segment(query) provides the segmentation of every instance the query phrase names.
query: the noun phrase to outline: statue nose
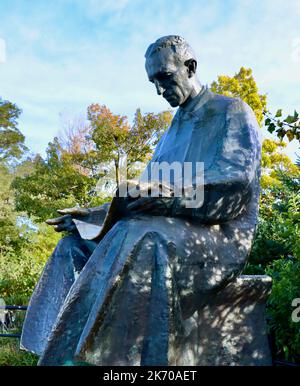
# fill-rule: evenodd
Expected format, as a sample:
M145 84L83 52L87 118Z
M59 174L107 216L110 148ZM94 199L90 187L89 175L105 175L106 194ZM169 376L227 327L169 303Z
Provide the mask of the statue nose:
M154 81L156 87L157 93L158 95L162 95L162 94L164 91L163 87L161 87L161 86L157 80Z

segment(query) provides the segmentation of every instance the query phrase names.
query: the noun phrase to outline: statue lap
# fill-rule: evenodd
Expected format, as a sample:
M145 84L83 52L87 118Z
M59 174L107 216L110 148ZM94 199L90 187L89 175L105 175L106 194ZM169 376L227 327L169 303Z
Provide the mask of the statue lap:
M58 322L52 329L50 343L46 340L40 364L61 364L74 359L94 364L128 364L169 364L173 362L171 352L175 352L187 320L206 303L213 293L218 291L237 275L243 267L248 251L243 242L252 232L244 226L239 230L240 223L244 224L245 219L221 225L205 226L187 219L144 215L119 221L96 247L77 280L71 284L65 298ZM77 239L74 245L71 237L61 241L57 248L69 248L69 255L78 256L87 247ZM60 254L55 252L47 265L55 270L59 266ZM74 269L73 259L69 258L66 271ZM60 286L56 276L56 287ZM93 334L93 340L88 339ZM215 258L222 255L222 259Z

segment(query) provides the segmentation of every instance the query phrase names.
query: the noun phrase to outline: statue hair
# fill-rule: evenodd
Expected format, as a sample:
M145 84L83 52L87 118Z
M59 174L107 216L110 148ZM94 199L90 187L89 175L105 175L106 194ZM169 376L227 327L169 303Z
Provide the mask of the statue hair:
M160 38L150 45L147 50L145 54L145 58L147 59L155 53L165 48L169 48L174 52L174 56L178 57L179 60L184 62L190 59L196 59L195 53L190 46L183 37L176 35L169 35Z

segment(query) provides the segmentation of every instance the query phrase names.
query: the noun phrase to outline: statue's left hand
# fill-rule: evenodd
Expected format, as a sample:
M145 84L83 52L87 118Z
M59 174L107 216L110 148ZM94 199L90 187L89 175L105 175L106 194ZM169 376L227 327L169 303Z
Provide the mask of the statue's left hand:
M59 212L63 216L52 219L50 219L46 220L46 224L54 226L54 230L58 232L67 231L72 232L76 231L76 227L73 221L74 218L82 218L83 220L89 216L90 214L90 210L85 208L82 208L77 207L73 208L69 208L60 210L58 210L58 214Z

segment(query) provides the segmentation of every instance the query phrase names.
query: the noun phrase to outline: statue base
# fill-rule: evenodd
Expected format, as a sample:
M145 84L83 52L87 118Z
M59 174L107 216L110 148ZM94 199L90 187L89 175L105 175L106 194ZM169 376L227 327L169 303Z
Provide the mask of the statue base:
M193 316L184 322L184 334L180 348L174 355L173 359L176 365L221 366L248 365L272 365L272 360L266 330L265 304L267 298L271 291L272 280L269 276L261 275L242 275L219 292L212 302L202 309L195 312Z

